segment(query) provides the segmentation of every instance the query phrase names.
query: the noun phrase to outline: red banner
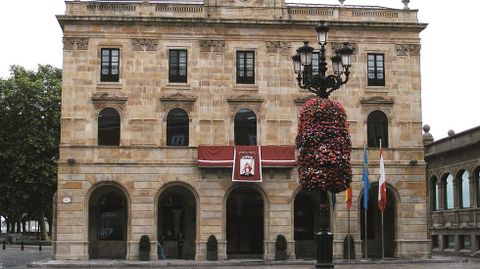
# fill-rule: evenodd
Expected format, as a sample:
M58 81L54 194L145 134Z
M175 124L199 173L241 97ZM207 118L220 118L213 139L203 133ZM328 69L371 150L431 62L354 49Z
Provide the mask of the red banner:
M198 165L201 167L233 167L234 147L232 146L200 146L198 152Z
M232 174L232 181L255 182L262 182L261 167L261 158L260 153L259 146L236 146L234 152L234 168Z

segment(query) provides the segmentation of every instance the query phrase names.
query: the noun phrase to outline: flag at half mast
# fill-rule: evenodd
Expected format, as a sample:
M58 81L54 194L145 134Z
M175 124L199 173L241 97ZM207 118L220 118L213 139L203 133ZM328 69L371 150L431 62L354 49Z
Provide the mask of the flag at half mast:
M386 204L386 181L385 174L384 161L382 149L382 148L380 143L380 156L379 175L380 173L379 180L378 199L378 207L382 212L385 208Z
M362 180L363 186L363 208L364 206L365 210L368 210L369 190L370 188L370 183L368 179L368 161L366 147L365 143L364 142L363 162Z

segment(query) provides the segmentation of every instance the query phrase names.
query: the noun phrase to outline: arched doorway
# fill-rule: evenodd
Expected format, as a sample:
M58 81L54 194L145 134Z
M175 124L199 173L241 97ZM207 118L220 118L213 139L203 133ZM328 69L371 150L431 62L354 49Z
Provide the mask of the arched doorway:
M180 185L174 185L165 189L161 194L158 201L158 237L159 241L163 236L164 244L164 249L167 259L194 259L196 252L196 200L194 194L187 187Z
M378 208L377 204L378 200L378 183L376 183L371 185L369 192L369 198L367 214L367 233L368 257L382 257L382 240L381 233L382 229L381 218L381 212ZM397 228L396 225L396 200L393 192L388 184L387 191L387 201L384 213L384 253L385 257L394 257L395 249L395 232ZM360 200L361 214L360 220L361 222L361 228L362 250L365 255L365 213L363 205L363 193Z
M316 250L315 235L318 231L320 227L330 227L330 205L327 193L325 192L308 192L300 190L295 198L294 205L294 229L295 251L296 258L316 258Z
M227 252L228 258L261 258L263 254L264 226L264 202L260 193L254 189L246 187L241 187L232 191L229 195L227 201L227 223L226 228L227 234Z
M128 207L126 197L124 193L119 187L112 185L104 185L95 189L91 195L89 201L89 217L88 221L89 253L90 258L106 258L125 259L127 250L126 246L127 236Z

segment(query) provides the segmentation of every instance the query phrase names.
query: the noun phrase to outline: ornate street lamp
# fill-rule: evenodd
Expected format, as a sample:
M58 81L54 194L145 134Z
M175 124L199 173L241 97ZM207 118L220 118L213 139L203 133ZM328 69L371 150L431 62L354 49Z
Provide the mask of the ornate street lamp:
M315 100L315 102L322 102L328 98L331 92L335 91L348 82L351 64L351 57L353 50L348 43L343 43L343 47L335 51L335 55L331 57L333 72L332 74L327 75L327 65L325 51L325 46L327 43L329 27L325 23L321 23L316 27L317 37L320 48L318 55L317 63L313 62L314 48L308 45L309 41L305 41L303 46L297 49L297 54L292 57L299 87L310 91L322 99ZM325 143L330 143L328 138L321 138L316 125L314 124L309 127L302 126L301 128L305 129L314 130L300 133L300 125L299 126L299 134L297 137L297 147L300 147L299 176L303 180L308 182L305 188L310 190L314 189L320 192L320 213L328 212L328 200L327 191L334 193L344 190L346 186L351 180L350 155L350 141L348 133L348 125L345 125L345 132L339 132L338 137L346 135L346 139L342 140L344 144L348 144L345 149L348 154L347 158L344 156L342 160L349 164L340 169L347 167L349 174L346 180L341 181L341 187L325 184L324 180L319 180L315 177L319 174L328 174L337 176L330 176L328 180L334 182L339 180L338 175L338 168L333 168L328 165L323 167L315 173L310 174L317 164L325 163L325 159L318 157L319 151L315 143L310 142L316 140L325 147ZM319 232L315 235L317 246L317 260L315 268L334 268L333 261L333 237L327 222L320 222ZM340 124L341 121L346 119L346 113L344 119L326 124L325 128L332 128L328 125ZM312 119L304 118L307 126ZM304 148L313 145L312 149ZM305 166L300 168L301 164Z
M325 51L325 45L327 44L327 40L329 28L326 24L322 23L316 27L318 44L320 44L320 48L318 58L318 71L313 69L313 58L314 48L310 46L308 41L304 41L304 45L297 49L297 54L292 57L299 87L308 90L322 98L328 98L330 93L340 88L340 86L347 83L349 78L351 63L351 57L353 50L348 43L343 43L343 47L337 50L335 55L331 57L333 69L333 74L326 75L327 65Z

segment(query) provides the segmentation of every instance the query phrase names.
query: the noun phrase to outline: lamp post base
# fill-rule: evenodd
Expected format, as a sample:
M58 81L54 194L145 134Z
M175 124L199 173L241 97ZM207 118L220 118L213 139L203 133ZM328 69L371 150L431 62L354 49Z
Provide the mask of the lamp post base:
M316 234L317 252L317 261L314 268L334 268L333 261L333 236L329 229L322 229Z

